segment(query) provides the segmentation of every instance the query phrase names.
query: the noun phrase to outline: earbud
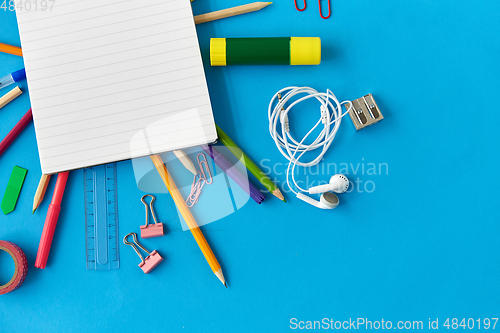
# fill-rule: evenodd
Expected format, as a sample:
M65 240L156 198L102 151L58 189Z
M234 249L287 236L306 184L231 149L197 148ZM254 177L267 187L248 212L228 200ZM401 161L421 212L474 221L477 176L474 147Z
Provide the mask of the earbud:
M309 194L313 194L322 193L330 191L332 191L336 193L342 193L346 192L349 186L349 181L346 176L345 176L341 174L337 174L333 176L332 176L328 184L312 187L308 190Z
M320 200L321 201L318 201L310 197L299 192L296 197L316 207L323 209L333 209L337 207L339 203L339 199L338 198L334 193L330 192L326 192L321 195Z
M308 190L309 194L314 194L321 193L320 202L306 195L301 193L297 193L297 198L306 202L316 207L323 209L333 209L337 207L339 203L339 198L333 193L329 191L332 191L338 193L342 193L346 192L349 186L349 181L346 176L341 174L337 174L332 176L329 183L327 184L313 187Z

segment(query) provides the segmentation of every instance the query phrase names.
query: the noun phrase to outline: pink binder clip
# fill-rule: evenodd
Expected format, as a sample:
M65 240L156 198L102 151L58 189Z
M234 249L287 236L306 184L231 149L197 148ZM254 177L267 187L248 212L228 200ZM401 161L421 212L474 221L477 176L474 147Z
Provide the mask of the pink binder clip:
M145 248L138 242L136 233L128 233L124 238L124 244L132 246L136 253L138 254L142 261L138 266L143 270L146 275L153 270L159 263L163 261L163 259L157 251L150 252ZM149 255L144 259L137 247L138 246L144 251ZM132 235L134 243L127 241L128 236Z
M147 194L140 199L145 206L146 212L146 224L140 226L141 232L141 238L149 238L156 237L164 235L163 225L162 223L158 223L155 214L153 207L153 203L155 200L155 196ZM144 201L147 196L151 197L151 200L149 204L149 208L152 216L154 220L154 224L148 224L148 217L149 216L148 209L148 204Z

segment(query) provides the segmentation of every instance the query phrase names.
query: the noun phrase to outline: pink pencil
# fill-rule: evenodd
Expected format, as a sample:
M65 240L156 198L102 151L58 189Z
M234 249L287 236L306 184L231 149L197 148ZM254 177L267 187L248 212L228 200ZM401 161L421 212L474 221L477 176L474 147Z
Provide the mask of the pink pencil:
M8 147L22 131L32 120L32 109L30 108L27 112L21 119L13 128L2 141L0 144L0 155L4 154L3 153Z

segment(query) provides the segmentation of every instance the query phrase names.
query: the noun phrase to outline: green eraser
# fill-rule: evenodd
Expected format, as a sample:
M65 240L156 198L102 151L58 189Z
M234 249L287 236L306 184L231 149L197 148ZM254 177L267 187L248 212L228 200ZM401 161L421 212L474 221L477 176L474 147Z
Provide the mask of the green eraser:
M22 187L28 170L17 166L14 166L8 183L7 188L2 199L1 208L4 214L8 214L14 210Z

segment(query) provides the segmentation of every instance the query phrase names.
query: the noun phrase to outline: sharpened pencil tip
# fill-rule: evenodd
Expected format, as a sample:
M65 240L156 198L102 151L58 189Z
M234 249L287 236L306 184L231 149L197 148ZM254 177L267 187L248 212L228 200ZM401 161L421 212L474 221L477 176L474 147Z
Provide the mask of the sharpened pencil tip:
M35 209L33 209L32 214L35 214L33 213L37 210Z
M226 287L227 288L226 282L222 273L222 270L220 269L216 272L214 272L217 277Z
M279 188L276 188L273 192L272 190L272 194L278 198L279 199L286 203L286 200L282 193L280 192Z

